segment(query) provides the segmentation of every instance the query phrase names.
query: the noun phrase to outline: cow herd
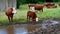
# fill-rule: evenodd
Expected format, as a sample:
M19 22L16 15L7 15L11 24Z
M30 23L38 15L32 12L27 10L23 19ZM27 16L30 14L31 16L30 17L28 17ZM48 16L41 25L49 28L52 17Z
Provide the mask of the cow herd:
M40 11L43 12L43 8L45 7L50 8L58 8L56 7L58 6L53 3L46 3L42 4L28 4L28 6L30 10L27 11L27 22L28 20L29 22L32 17L32 21L38 21L38 18L36 14L36 10L40 10L38 11L42 10ZM9 22L12 22L13 20L13 16L15 12L16 14L15 8L9 7L7 9L6 7L5 13L8 18ZM59 5L60 7L60 4Z

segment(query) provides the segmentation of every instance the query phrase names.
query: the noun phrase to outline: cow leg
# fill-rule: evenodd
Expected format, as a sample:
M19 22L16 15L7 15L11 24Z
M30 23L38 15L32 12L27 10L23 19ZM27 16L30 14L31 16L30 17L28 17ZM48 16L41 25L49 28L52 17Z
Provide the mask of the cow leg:
M28 21L30 21L30 17L28 17Z
M28 14L27 16L27 23L28 21Z
M42 11L43 13L43 8Z
M32 18L32 21L34 25L36 21L36 20Z
M27 16L27 24L28 22L28 14Z
M27 14L27 21L30 21L30 18Z
M13 15L11 15L11 22L13 22Z
M27 22L29 25L29 20L30 20L29 16L27 16Z
M28 17L27 15L27 19L28 21Z
M43 12L43 9L41 9L41 12ZM39 11L40 11L40 10L39 9Z
M10 23L10 16L8 16L8 19Z
M30 17L28 17L28 21L30 21Z

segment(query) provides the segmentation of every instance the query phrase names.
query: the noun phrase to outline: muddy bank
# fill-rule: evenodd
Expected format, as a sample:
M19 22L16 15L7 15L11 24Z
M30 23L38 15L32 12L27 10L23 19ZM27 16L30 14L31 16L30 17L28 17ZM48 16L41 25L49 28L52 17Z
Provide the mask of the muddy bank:
M34 23L36 24L40 24L44 22L50 22L48 23L52 22L56 22L56 21L60 22L60 18L42 18L44 19L39 19L39 21ZM0 23L0 26L10 25L19 24L33 24L33 22L29 21L30 22L24 21L19 21L21 22L16 22L4 23Z

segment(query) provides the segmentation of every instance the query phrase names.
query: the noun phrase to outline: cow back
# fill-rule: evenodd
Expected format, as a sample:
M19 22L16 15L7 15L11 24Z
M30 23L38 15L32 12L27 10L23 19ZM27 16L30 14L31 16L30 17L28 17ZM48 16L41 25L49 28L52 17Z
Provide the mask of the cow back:
M36 18L37 17L35 12L29 11L28 10L27 15L32 18Z

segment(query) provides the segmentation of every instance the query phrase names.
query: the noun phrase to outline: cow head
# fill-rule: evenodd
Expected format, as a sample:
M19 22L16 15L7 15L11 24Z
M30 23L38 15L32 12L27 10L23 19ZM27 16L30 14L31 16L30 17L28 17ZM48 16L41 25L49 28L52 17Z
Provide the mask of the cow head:
M12 13L16 13L16 9L14 7Z

